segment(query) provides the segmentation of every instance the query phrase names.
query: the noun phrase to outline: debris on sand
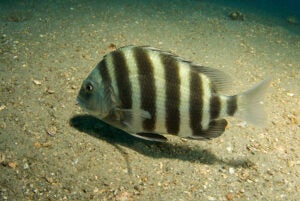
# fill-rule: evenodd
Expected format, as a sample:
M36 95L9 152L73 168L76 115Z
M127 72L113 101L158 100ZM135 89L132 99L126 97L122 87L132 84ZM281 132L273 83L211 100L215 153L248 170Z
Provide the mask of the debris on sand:
M8 162L8 166L13 169L15 169L17 167L17 163L13 161L14 162Z
M54 137L57 132L57 128L54 126L52 126L46 129L47 134L53 137Z
M1 105L1 102L0 105L0 111L4 110L6 107L5 105Z
M244 19L244 14L238 11L233 11L235 12L231 12L229 15L229 17L233 20L235 20L244 21L245 17Z
M110 51L113 51L117 49L116 45L112 43L108 46L108 47Z
M42 83L42 81L38 80L33 80L33 83L36 85L41 85Z
M2 20L3 20L7 22L13 22L18 23L26 21L31 19L33 14L32 13L31 11L24 11L18 10L14 10L10 12L6 15L2 16Z
M292 25L298 25L299 23L299 19L295 16L288 16L286 19L287 22Z

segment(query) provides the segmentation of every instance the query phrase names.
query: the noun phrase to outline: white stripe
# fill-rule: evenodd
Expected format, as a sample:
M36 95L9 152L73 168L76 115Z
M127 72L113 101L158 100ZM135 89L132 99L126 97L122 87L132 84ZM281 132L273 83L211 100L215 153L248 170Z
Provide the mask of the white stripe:
M190 86L189 88L190 82L190 67L188 63L178 62L179 68L179 77L181 85L180 86L180 104L179 108L180 114L180 126L178 135L181 137L187 137L191 136L193 132L192 131L190 127L189 114L189 104Z
M201 125L203 130L209 129L208 128L208 127L210 119L210 103L211 93L210 82L209 78L205 75L203 74L199 74L200 78L201 76L202 88L202 97L203 107L201 111L202 111L202 118Z
M165 124L166 118L166 110L165 106L166 94L165 88L166 90L166 82L164 76L164 67L160 58L160 52L156 52L151 50L150 51L146 51L152 63L153 68L153 72L155 84L156 92L156 120L155 131L159 133L166 133L167 131Z
M219 96L220 100L220 106L221 110L220 111L219 118L225 117L228 116L227 111L227 101L228 97L226 96L221 95Z
M107 55L106 56L105 58L106 60L108 73L111 78L112 82L112 86L115 94L117 98L118 96L119 98L119 93L118 89L117 84L114 67L112 55L112 53L111 53Z
M127 49L123 49L125 60L127 64L129 73L129 79L131 83L132 87L132 113L130 125L130 129L134 132L141 132L143 127L142 124L143 120L142 118L143 114L141 108L140 110L141 100L141 91L138 76L138 69L137 65L132 48L125 48Z

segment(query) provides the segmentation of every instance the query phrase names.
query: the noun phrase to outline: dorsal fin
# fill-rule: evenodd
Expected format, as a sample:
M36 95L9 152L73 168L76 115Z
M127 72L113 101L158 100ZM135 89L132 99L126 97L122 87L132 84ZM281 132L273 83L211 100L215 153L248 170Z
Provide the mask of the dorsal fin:
M212 82L214 88L217 92L224 91L230 87L231 85L232 80L229 75L222 71L214 68L202 66L194 63L183 58L171 52L162 50L149 46L139 46L129 45L127 46L123 46L114 51L119 51L123 49L141 48L145 50L145 51L154 52L161 54L174 59L179 63L184 63L188 64L186 66L190 67L194 72L203 74L207 76L211 81L211 84Z
M171 52L161 50L153 47L147 46L140 46L140 48L143 48L149 51L154 51L167 56L174 58L177 62L189 64L187 65L194 71L198 73L201 73L207 76L211 81L213 85L217 92L224 91L230 88L232 81L231 77L229 75L222 71L214 68L202 66L198 65L179 56ZM128 47L132 47L134 46L130 46Z
M232 80L229 75L224 72L220 70L208 67L196 65L191 63L191 68L195 71L199 73L205 74L210 79L214 86L217 91L223 91L227 90L231 86Z

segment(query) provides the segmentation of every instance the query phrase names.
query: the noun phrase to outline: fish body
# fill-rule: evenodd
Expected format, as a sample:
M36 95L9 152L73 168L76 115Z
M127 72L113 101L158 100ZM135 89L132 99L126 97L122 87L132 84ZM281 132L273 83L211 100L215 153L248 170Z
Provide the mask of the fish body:
M125 46L109 53L102 59L83 82L77 98L79 105L100 119L137 137L155 141L166 141L164 134L172 134L180 137L204 140L218 137L224 132L227 122L223 117L236 116L254 124L263 125L266 120L261 102L270 80L266 79L246 92L231 96L226 96L219 93L230 86L230 78L222 71L212 68L197 65L193 63L168 52L146 46Z

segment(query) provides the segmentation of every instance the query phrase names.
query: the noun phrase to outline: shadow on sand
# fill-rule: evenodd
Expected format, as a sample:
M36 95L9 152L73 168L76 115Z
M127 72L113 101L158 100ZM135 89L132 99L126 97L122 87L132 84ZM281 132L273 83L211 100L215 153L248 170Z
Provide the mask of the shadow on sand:
M212 164L216 163L236 167L241 167L248 168L254 165L251 161L242 159L226 161L220 159L214 154L207 150L199 148L192 148L187 145L181 145L175 144L168 142L165 143L161 142L153 142L140 139L132 136L123 131L111 126L100 120L90 115L78 115L70 118L70 125L79 131L84 132L99 139L104 140L116 147L127 160L128 160L126 152L121 149L118 145L124 146L134 150L144 155L149 156L155 158L172 158L187 161L195 162L199 162L205 164Z

